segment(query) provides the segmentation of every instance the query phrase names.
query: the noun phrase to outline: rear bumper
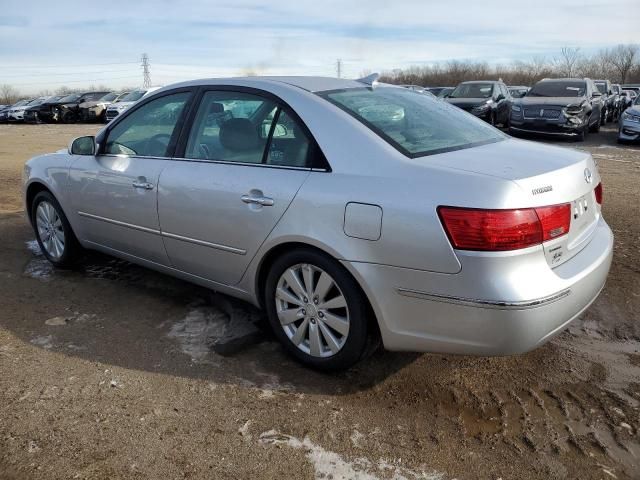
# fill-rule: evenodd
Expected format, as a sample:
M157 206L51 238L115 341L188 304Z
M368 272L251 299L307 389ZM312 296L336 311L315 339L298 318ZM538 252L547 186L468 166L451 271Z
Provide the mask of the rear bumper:
M586 247L570 260L552 270L548 265L539 247L532 247L524 256L520 253L517 260L507 255L460 255L463 270L457 274L440 274L387 266L352 262L345 264L361 283L376 312L385 348L392 350L417 351L481 355L504 355L522 353L535 348L559 333L583 312L597 297L604 285L612 261L613 235L604 220L600 219L594 235Z

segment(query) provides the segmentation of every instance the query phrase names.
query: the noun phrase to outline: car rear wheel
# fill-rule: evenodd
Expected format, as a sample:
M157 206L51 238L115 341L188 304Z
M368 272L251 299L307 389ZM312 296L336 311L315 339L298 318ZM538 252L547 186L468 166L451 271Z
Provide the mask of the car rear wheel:
M354 279L337 261L317 251L304 249L290 252L277 259L268 273L265 292L265 303L270 324L276 336L291 355L304 364L320 370L342 370L350 367L365 354L368 336L366 299Z
M32 203L31 212L32 222L38 244L46 258L56 267L65 268L71 267L79 261L82 255L82 248L77 240L61 207L52 194L46 191L42 191L36 195Z

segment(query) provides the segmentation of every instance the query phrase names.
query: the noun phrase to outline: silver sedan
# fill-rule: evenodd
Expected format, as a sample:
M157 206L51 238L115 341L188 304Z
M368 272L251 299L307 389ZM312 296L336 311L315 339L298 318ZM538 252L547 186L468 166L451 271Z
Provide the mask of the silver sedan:
M537 347L562 330L592 303L603 287L611 263L613 236L601 214L602 188L596 164L588 153L513 139L458 108L411 90L377 83L373 76L358 80L309 77L260 77L190 81L164 88L141 100L94 136L77 138L66 151L32 158L24 168L24 198L28 215L45 256L57 267L68 267L82 259L82 249L98 250L240 298L265 309L271 327L288 352L309 366L325 370L346 368L358 361L377 339L388 349L486 355L518 354Z

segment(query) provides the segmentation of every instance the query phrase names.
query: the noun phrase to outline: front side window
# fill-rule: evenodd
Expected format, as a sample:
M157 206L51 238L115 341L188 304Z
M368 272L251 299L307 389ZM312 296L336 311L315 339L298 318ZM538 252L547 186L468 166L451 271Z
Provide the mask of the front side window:
M163 96L152 101L133 111L119 122L109 133L105 145L105 154L111 154L146 156L157 156L162 157L167 155L167 147L191 92L182 92Z
M204 94L190 133L185 152L185 158L257 164L306 167L308 162L310 147L310 141L295 119L273 100L244 92L222 91L209 91Z
M379 86L375 89L367 88L359 88L325 92L320 92L319 95L353 116L407 156L417 157L504 140L506 136L483 121L468 114L459 108L426 95L420 94L403 88Z
M490 98L493 94L493 83L463 83L458 85L449 96L451 98Z

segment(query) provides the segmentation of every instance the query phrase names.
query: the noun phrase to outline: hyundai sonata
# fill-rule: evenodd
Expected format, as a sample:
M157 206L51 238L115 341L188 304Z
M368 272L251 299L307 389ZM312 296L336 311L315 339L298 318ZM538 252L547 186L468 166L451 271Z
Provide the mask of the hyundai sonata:
M309 77L260 77L190 81L164 88L139 101L93 137L79 137L64 151L32 158L24 168L25 207L44 255L57 267L68 267L82 258L82 248L98 250L246 300L265 309L271 327L288 352L307 365L323 369L347 368L362 357L371 338L380 339L386 349L485 355L517 354L537 347L565 328L592 303L603 287L611 263L613 235L601 215L602 191L598 169L589 153L516 140L456 107L404 88L378 84L373 76L358 80Z

